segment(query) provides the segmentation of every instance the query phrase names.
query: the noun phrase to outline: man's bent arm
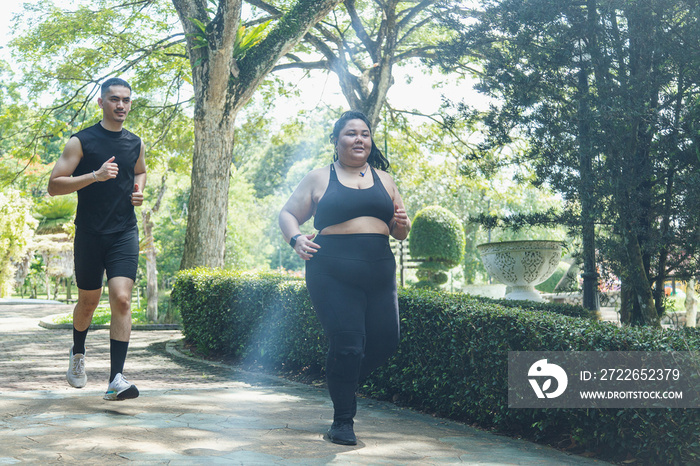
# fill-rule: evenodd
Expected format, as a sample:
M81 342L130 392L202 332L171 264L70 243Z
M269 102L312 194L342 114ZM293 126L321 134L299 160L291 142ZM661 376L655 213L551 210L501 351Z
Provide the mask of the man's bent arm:
M79 190L97 181L91 172L80 176L74 177L72 175L82 158L82 147L79 139L75 137L71 137L67 143L61 156L54 166L48 184L48 193L52 196L69 194Z

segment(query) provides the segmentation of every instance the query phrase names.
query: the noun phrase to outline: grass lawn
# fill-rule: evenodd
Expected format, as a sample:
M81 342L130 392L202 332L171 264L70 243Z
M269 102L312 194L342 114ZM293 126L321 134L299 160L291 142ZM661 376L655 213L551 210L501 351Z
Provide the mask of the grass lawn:
M111 319L110 309L107 307L98 307L93 316L92 324L99 325L109 324ZM132 325L137 324L146 324L150 323L146 318L146 314L145 310L132 310ZM72 312L70 313L62 314L55 317L52 321L55 324L68 324L72 323Z

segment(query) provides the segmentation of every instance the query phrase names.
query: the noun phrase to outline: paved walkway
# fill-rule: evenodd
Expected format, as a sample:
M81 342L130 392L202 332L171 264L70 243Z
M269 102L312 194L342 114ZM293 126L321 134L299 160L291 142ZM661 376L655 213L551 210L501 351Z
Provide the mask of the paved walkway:
M179 331L133 331L125 377L138 385L142 395L134 400L115 402L102 401L108 375L108 330L90 331L87 343L88 386L80 390L72 389L65 380L72 334L70 330L48 330L37 325L42 317L71 310L72 306L52 304L0 304L0 464L33 463L115 464L120 463L185 465L200 464L231 464L254 465L281 464L319 465L324 464L434 464L457 463L488 465L590 465L607 463L571 455L528 442L483 432L465 425L400 408L388 403L360 399L356 425L358 446L340 446L323 439L330 422L331 406L326 390L263 374L255 374L190 358L176 350L183 337Z

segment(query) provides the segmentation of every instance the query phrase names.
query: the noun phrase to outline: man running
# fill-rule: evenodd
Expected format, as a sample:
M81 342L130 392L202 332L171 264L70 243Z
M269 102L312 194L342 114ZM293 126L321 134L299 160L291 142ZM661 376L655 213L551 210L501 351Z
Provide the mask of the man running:
M145 146L139 137L124 129L123 125L131 108L131 87L124 79L110 78L102 84L98 104L103 114L102 121L73 135L67 143L50 176L48 190L50 196L78 193L74 247L75 275L79 291L78 300L73 313L73 345L70 351L69 369L66 376L71 387L82 388L88 383L85 368L85 343L88 330L102 293L103 276L106 270L111 313L110 334L110 374L108 388L104 396L104 400L122 400L139 397L138 389L122 376L131 332L131 297L137 269L139 247L138 230L134 207L142 205L144 188L146 181Z

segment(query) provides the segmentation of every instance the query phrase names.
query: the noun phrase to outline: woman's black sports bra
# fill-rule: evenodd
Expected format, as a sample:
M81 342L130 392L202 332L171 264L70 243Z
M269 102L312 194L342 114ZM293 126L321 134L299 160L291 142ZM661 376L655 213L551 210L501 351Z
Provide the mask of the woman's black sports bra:
M370 167L374 182L373 187L362 189L349 188L340 183L333 164L330 164L330 177L328 187L318 203L314 220L314 227L319 231L329 226L339 224L352 219L365 216L374 217L384 221L388 226L394 215L394 203L374 169Z

